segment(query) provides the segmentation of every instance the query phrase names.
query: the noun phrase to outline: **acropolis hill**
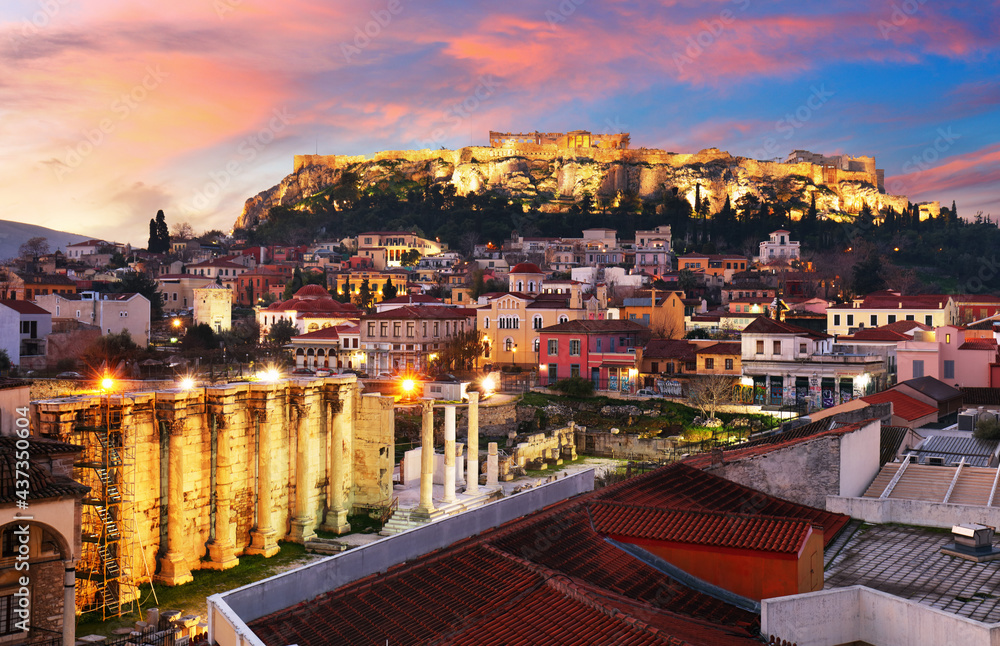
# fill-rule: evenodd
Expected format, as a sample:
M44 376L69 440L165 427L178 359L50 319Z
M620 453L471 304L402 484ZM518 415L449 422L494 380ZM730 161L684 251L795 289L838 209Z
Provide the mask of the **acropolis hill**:
M292 173L276 185L247 200L235 228L254 227L275 206L291 207L338 181L344 170L357 174L364 189L392 179L451 183L462 194L486 188L528 203L535 201L541 211L562 211L585 195L612 197L632 193L644 200L656 200L673 188L693 202L697 185L709 199L713 212L721 209L728 195L734 202L746 193L754 193L763 200L793 202L806 209L814 193L819 211L831 214L857 214L866 203L874 212L890 206L900 212L908 203L906 196L885 195L882 169L877 169L874 157L840 155L829 157L801 150L793 151L784 162L764 161L734 156L712 147L693 154L632 147L629 133L609 134L572 131L564 133L489 133L489 146L471 146L453 150L403 150L378 152L371 156L295 155Z

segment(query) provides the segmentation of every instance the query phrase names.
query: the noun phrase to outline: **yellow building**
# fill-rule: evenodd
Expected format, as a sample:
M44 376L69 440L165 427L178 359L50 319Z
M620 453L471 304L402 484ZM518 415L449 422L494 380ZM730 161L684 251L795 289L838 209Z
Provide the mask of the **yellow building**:
M624 299L623 307L620 308L620 319L633 321L649 328L656 338L681 339L685 334L685 314L683 300L684 296L682 292L658 292L652 289L648 295Z
M399 295L405 294L407 290L407 283L411 272L400 269L393 270L353 269L353 270L331 274L328 278L331 286L335 287L338 293L350 293L354 298L359 294L362 283L367 279L371 291L374 297L374 302L380 302L382 298L382 290L387 281L396 287Z

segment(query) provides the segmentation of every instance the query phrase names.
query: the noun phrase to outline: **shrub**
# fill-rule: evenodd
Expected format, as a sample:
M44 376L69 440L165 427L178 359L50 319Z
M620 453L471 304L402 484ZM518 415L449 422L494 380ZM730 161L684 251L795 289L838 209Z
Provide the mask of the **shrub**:
M980 416L973 433L973 437L985 440L1000 440L1000 421L997 416L991 413L985 413Z
M592 396L594 392L593 382L581 377L572 377L558 381L551 387L567 396L580 397L585 397Z

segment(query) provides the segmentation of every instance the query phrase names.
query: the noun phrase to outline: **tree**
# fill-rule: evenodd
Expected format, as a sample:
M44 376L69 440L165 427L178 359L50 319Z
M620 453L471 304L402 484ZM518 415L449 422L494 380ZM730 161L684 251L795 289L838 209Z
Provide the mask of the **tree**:
M994 413L987 412L982 414L976 424L976 427L973 433L973 437L983 440L996 440L1000 439L1000 422Z
M211 326L206 323L202 323L188 328L185 335L181 340L181 344L184 350L196 351L213 350L218 348L218 339Z
M181 223L175 223L171 228L171 237L183 240L188 240L194 238L194 228L187 222L183 222Z
M480 295L486 293L486 283L484 279L484 273L482 269L477 269L472 272L470 279L470 288L469 296L472 301L477 301Z
M165 253L170 251L170 232L165 220L165 216L163 210L158 210L155 219L150 220L149 233L149 238L147 246L147 250L151 253Z
M420 252L415 249L409 249L402 254L400 261L402 266L407 267L416 266L421 258Z
M398 288L387 277L387 279L381 290L382 296L382 300L387 300L392 299L396 297L398 292Z
M164 303L162 294L159 290L159 284L148 274L144 272L129 271L122 272L118 282L111 284L107 291L111 293L139 293L150 301L150 313L152 321L161 318Z
M292 337L296 336L300 333L296 326L288 319L282 318L272 325L267 336L268 341L277 346L283 346L289 343Z
M486 345L485 337L480 331L473 329L468 329L450 337L441 355L440 364L446 370L452 370L469 369L477 359L485 353Z
M130 334L126 329L119 333L112 333L101 336L92 343L83 354L84 360L96 373L102 366L113 371L121 364L135 359L141 349L132 339Z
M10 370L12 366L12 362L8 353L6 349L0 349L0 373L6 373Z
M590 380L578 376L576 377L570 377L556 382L551 388L558 391L567 396L580 398L592 396L594 392L594 383Z
M852 272L852 288L854 293L858 295L865 295L883 289L885 285L882 261L877 252L873 248L862 261L854 265Z
M364 278L359 288L359 291L355 298L355 303L359 308L367 311L371 309L374 304L375 297L367 278Z
M735 383L734 377L727 375L706 375L693 380L689 390L688 400L691 405L699 409L705 417L714 419L717 410L724 404L732 401L732 390Z
M31 238L19 247L19 253L20 257L29 260L37 258L48 254L50 250L46 237L37 236Z

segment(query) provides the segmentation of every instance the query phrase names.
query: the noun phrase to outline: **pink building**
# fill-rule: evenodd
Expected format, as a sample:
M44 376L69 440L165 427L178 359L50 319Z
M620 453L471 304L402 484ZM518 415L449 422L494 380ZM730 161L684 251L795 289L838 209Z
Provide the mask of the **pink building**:
M539 385L545 386L570 377L581 377L592 381L596 390L612 390L624 392L634 392L637 387L638 374L637 355L650 337L650 331L644 326L629 320L574 320L542 328L539 332Z
M945 324L932 331L917 331L912 341L901 341L897 346L897 365L898 381L902 382L919 377L933 377L955 387L1000 387L1000 360L996 338L979 338L970 333L967 337L965 328Z

